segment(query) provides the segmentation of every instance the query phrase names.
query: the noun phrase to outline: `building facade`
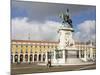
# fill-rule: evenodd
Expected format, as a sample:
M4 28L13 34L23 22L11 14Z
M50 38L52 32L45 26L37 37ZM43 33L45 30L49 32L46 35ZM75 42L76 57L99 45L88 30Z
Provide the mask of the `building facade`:
M29 63L34 62L46 62L49 57L48 53L49 54L50 51L52 51L57 48L58 42L54 42L42 41L35 41L21 40L12 40L11 49L11 61L14 63L20 62L23 63L31 62ZM48 55L48 58L47 56Z
M59 42L42 41L37 41L25 40L12 40L11 43L11 62L14 63L47 63L50 58L52 60L54 54L54 50L58 49L59 43ZM75 42L75 48L78 50L76 54L74 53L70 54L70 52L67 56L67 58L78 58L84 61L95 61L96 59L96 49L95 45L91 44L93 43L89 43L85 42L87 43L81 42ZM59 57L60 57L63 55L59 55L59 56L56 54L56 58Z

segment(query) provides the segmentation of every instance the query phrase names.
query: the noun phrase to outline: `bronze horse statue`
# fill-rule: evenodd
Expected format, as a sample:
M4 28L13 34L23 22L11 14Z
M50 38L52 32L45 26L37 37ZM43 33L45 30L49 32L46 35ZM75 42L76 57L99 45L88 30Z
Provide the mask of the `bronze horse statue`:
M62 24L69 24L71 28L72 26L73 28L72 23L72 21L69 16L69 10L68 8L66 13L62 13L60 16L60 18L62 18L63 19Z

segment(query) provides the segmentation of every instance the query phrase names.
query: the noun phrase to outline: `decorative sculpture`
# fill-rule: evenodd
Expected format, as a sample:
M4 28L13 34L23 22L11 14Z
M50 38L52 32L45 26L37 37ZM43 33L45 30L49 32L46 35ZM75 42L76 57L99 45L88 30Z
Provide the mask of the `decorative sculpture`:
M64 13L60 14L60 18L62 18L63 19L62 24L66 26L67 25L69 25L72 29L73 25L72 27L72 21L69 16L69 9L67 9L66 13Z

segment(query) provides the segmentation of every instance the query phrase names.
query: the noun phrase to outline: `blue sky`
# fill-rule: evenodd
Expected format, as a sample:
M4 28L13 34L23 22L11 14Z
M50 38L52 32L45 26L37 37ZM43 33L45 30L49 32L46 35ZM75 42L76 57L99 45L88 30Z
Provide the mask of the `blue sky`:
M81 25L81 23L85 23L85 20L87 23L87 21L91 22L89 21L93 22L91 21L96 21L96 7L94 6L79 5L63 4L50 3L46 3L30 2L26 2L16 1L12 1L11 14L11 19L14 21L16 18L21 20L25 18L27 18L27 20L26 21L30 23L33 23L33 27L34 26L34 22L40 23L44 25L44 24L46 21L50 21L51 22L52 20L53 24L55 22L61 24L61 20L58 15L60 14L58 13L65 12L66 12L66 9L69 8L70 13L72 21L73 21L73 26L77 33L79 29L78 30L78 25ZM17 35L18 30L16 28L16 31L14 31ZM13 24L12 23L12 27L14 27L15 28ZM22 35L25 33L21 33ZM14 35L16 34L11 34ZM18 38L19 39L22 37Z
M68 5L66 4L67 5L63 4L57 4L56 5L56 7L54 6L56 8L53 8L53 6L52 5L55 5L55 4L53 4L51 2L51 8L50 6L50 2L49 5L47 2L45 6L45 3L42 3L40 6L40 8L36 6L39 5L41 3L33 3L34 6L36 7L34 8L33 8L31 6L33 4L31 4L33 2L29 3L31 2L22 2L18 1L16 2L12 2L12 6L11 11L12 14L11 15L12 18L21 17L29 17L30 19L30 15L29 11L30 12L32 13L31 15L32 17L32 14L34 14L33 16L34 17L33 19L35 19L37 17L41 18L42 17L41 14L42 16L41 12L45 13L46 15L43 16L47 19L49 19L55 21L61 22L60 21L60 17L59 19L58 14L61 12L57 12L56 15L54 10L57 9L59 10L56 11L61 11L65 12L67 8L65 10L65 7L68 7L66 6L70 7L71 6L71 10L69 7L69 10L74 12L72 14L72 16L73 14L72 19L74 23L74 25L76 25L84 21L85 20L96 20L96 11L95 6L90 6L76 5ZM50 14L46 14L49 12L48 10L46 10L47 9L46 6L48 6L48 9L52 10L50 12L52 12L52 14L48 15ZM59 6L63 6L59 8L64 8L64 11L63 9L59 9L58 8ZM46 9L44 10L46 11L38 10L42 8L43 10ZM26 6L23 4L28 4L29 5L28 6ZM30 11L27 7L29 7L30 6L31 8L30 7ZM37 14L36 12L34 13L34 11L37 11ZM74 10L74 6L76 6L75 8ZM38 16L34 16L36 14ZM34 5L34 4L38 4L36 5ZM79 7L79 9L76 8ZM53 10L54 11L54 15L53 12ZM41 7L42 6L44 7ZM81 9L82 8L84 9ZM29 6L30 3L31 5L30 4Z

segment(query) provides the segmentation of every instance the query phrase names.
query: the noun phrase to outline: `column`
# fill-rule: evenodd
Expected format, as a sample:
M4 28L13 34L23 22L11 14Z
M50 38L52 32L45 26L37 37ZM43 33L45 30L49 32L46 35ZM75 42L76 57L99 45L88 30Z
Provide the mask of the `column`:
M45 61L47 64L48 59L47 52L45 54L46 58L45 56Z
M23 63L25 63L25 54L23 54Z
M79 49L79 58L81 58L81 51Z
M15 63L15 57L14 59L15 54L11 54L13 55L13 62L11 63Z
M84 56L86 62L87 60L87 53L85 49L84 51Z
M65 63L65 50L63 50L63 63Z
M92 59L92 48L90 48L90 59Z
M37 54L37 62L39 62L39 54Z
M56 59L56 53L54 49L54 57L52 58Z
M43 53L41 53L41 62L43 62Z
M65 62L67 62L68 56L68 51L66 49L65 54Z
M34 62L34 53L33 55L33 64Z
M90 50L90 59L93 59L93 51L91 47Z
M56 51L54 50L53 62L54 64L56 61Z
M18 63L20 63L20 54L18 52Z
M28 64L30 61L30 54L28 54Z

